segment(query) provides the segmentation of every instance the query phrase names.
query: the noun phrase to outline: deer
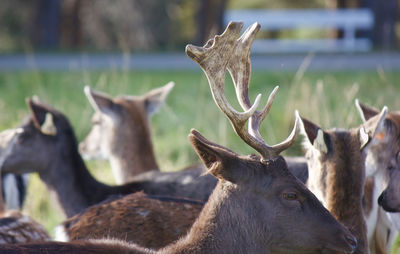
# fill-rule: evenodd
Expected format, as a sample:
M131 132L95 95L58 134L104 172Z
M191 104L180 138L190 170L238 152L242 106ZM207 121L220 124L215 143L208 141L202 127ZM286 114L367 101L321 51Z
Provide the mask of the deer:
M48 233L43 226L38 223L28 216L23 214L18 210L14 210L8 207L4 199L3 200L2 185L3 181L0 181L0 244L6 244L25 243L41 241L49 241L50 237ZM3 139L7 139L11 137L13 133L2 133L1 135Z
M139 191L143 191L148 194L186 197L206 201L215 185L215 180L207 180L213 176L207 175L195 178L185 182L181 178L187 178L187 175L175 174L171 173L171 177L160 179L156 182L149 179L134 181L128 184L123 185L109 186L98 181L91 175L78 151L77 141L74 134L73 129L65 115L51 107L36 100L27 99L27 105L31 113L22 123L20 127L2 132L8 132L10 136L7 140L0 140L4 146L4 150L0 155L0 168L4 174L11 173L19 174L37 172L40 178L46 185L49 191L55 194L66 216L70 217L90 206L98 203L113 195L125 195Z
M318 198L337 220L344 224L352 233L356 237L358 244L354 253L369 253L367 230L364 215L364 209L362 204L364 196L365 174L365 162L368 149L381 128L388 109L384 107L381 112L358 127L347 130L339 129L324 130L314 123L304 118L301 118L301 132L305 138L303 143L306 151L305 156L308 162L309 177L307 182L307 186Z
M161 106L169 93L174 86L174 82L170 82L164 86L152 90L141 96L118 96L113 98L104 93L93 90L89 86L85 86L84 91L87 98L95 112L92 118L92 127L89 133L86 137L79 145L79 153L86 159L109 159L112 171L117 184L122 184L134 181L175 181L187 189L194 188L188 191L197 193L195 198L206 201L216 184L216 179L208 177L201 177L205 172L204 166L196 164L174 172L161 172L156 161L153 148L149 119ZM199 189L195 182L204 182L204 186Z
M29 178L27 174L23 175L7 174L6 175L2 174L0 181L1 189L3 201L8 209L13 210L18 210L22 209L23 205L26 195L26 191L28 182L28 178ZM3 149L3 144L0 143L0 154Z
M136 179L154 179L183 175L187 175L187 177L182 177L183 182L196 177L205 172L203 166L195 164L173 174L166 172L160 172L154 153L152 142L149 119L161 106L174 85L173 81L163 86L152 90L141 96L118 96L113 98L107 94L92 89L85 85L84 92L90 104L94 108L95 112L92 118L92 127L89 133L79 145L79 151L84 159L109 159L113 174L117 184L123 184ZM306 162L303 158L295 157L285 157L291 171L300 179L305 182L307 175L307 166ZM212 187L217 183L213 180ZM194 174L191 178L190 174Z
M291 174L284 159L279 154L291 146L297 135L298 117L292 132L287 139L276 145L268 146L259 133L259 126L270 110L276 88L271 94L263 110L257 111L260 94L252 105L248 98L247 91L250 72L249 57L252 42L259 28L257 22L248 28L239 39L242 23L231 22L223 33L214 37L203 47L186 45L186 54L200 65L207 76L214 100L218 106L231 122L235 131L242 140L257 151L259 155L242 156L229 149L210 141L193 128L190 132L189 140L210 174L218 179L217 185L188 234L177 241L159 250L144 249L134 244L106 239L65 243L58 242L38 244L6 245L0 246L0 250L9 253L36 253L40 250L49 253L206 253L299 253L326 253L332 251L341 251L349 254L355 249L356 241L348 229L335 220L312 193L295 177ZM236 90L242 95L244 112L238 112L229 104L223 94L225 74L230 58L242 59L228 68L238 68L232 73ZM235 75L243 73L246 77L242 80L235 79ZM247 131L245 127L247 121L252 122Z
M386 211L390 213L396 213L400 212L400 170L399 166L400 160L400 153L399 151L393 159L392 164L388 166L389 174L389 181L387 186L381 194L378 199L378 204ZM400 230L400 228L396 229Z
M140 245L147 248L158 249L167 245L179 239L180 237L185 235L192 225L203 207L204 203L194 200L164 196L148 195L142 192L138 192L119 198L106 200L98 204L91 206L84 211L69 218L55 229L56 236L55 240L64 241L98 239L109 238L122 240Z
M89 133L79 145L79 151L85 159L109 159L111 166L112 173L117 184L123 184L129 182L137 175L151 171L159 171L159 167L156 160L153 148L149 120L159 109L174 86L174 82L170 82L162 87L156 88L141 96L119 96L113 98L106 94L98 91L92 90L89 86L85 86L84 92L95 112L92 118L92 128Z
M381 198L384 191L391 179L391 173L396 171L397 154L400 149L400 113L395 111L389 111L384 121L382 130L379 132L371 145L366 158L366 169L367 179L371 185L371 191L366 193L366 203L371 203L371 211L367 211L366 216L369 232L370 241L375 253L389 253L392 245L397 237L400 227L395 226L400 224L400 215L386 212L378 206L378 202ZM368 106L356 100L356 105L361 117L364 122L379 114L377 109Z

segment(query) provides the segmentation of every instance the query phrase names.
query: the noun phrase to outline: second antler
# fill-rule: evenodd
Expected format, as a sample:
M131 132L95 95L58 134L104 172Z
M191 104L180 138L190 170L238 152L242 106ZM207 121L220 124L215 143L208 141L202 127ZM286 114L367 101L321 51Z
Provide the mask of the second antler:
M261 95L259 94L256 98L254 104L251 104L248 94L248 90L250 82L251 69L250 54L252 43L260 27L258 23L254 24L247 29L239 39L238 38L243 25L239 22L230 22L223 34L215 36L214 39L209 40L203 47L188 45L186 48L187 55L200 65L207 76L214 100L223 113L228 117L235 131L246 143L252 147L262 155L263 160L268 160L275 159L283 151L293 144L297 135L298 117L296 116L295 126L287 139L276 145L271 146L266 143L259 132L260 123L264 120L270 109L278 87L274 88L269 97L266 105L262 111L257 110ZM238 112L228 102L224 95L224 85L226 69L228 69L234 82L236 94L239 102L245 112ZM249 120L248 130L244 127Z

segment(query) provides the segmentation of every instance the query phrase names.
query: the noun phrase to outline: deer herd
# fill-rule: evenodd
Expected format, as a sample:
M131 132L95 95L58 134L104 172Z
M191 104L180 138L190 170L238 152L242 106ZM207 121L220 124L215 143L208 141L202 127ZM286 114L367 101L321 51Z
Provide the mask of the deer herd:
M173 81L142 96L119 96L114 98L85 86L84 92L95 112L90 133L79 146L72 127L64 114L34 98L26 101L30 114L17 128L0 132L0 167L3 175L37 173L50 192L54 193L67 219L55 229L54 242L45 229L31 218L14 209L0 196L0 253L275 253L369 253L374 254L389 253L400 228L400 112L388 112L386 106L380 111L355 101L363 123L350 129L325 129L295 113L294 127L287 139L278 144L269 146L260 132L260 125L271 109L277 87L271 93L265 106L259 111L260 94L252 103L248 94L251 72L250 54L253 41L260 27L256 22L241 35L242 23L232 21L223 33L212 38L202 47L190 45L186 46L186 54L199 65L207 77L213 98L218 107L229 120L236 134L259 154L244 156L211 141L194 129L190 131L189 140L202 162L171 173L161 172L155 158L150 131L150 118L160 107L174 86ZM111 186L100 182L93 177L86 167L83 159L108 159L117 185ZM224 86L227 69L232 79L241 111L234 109L224 95ZM304 158L281 157L281 153L291 147L299 134L303 135Z

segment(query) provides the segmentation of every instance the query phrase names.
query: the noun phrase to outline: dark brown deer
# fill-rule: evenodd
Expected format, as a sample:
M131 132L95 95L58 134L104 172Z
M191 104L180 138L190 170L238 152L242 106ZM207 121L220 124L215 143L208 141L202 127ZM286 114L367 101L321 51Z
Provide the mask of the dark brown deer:
M95 91L86 86L84 92L95 112L92 119L92 129L85 139L79 144L79 150L85 159L109 159L112 171L117 184L121 184L129 182L137 175L142 173L159 169L154 153L151 138L149 118L158 110L173 87L175 83L171 82L164 86L153 90L141 96L119 96L112 98L106 94Z
M389 253L392 246L398 234L400 227L395 225L400 225L400 214L391 214L378 207L377 199L388 185L392 169L396 169L397 153L400 149L400 112L389 111L386 117L383 125L383 129L379 132L371 145L367 154L366 164L367 179L371 186L371 192L365 194L366 204L371 203L370 209L366 209L366 216L368 229L373 228L368 234L373 236L370 239L372 248L375 248L374 253ZM378 110L356 101L356 104L362 119L366 121L379 114Z
M305 136L306 157L308 161L309 176L307 185L312 192L319 198L326 208L356 236L358 245L354 253L369 253L367 234L367 230L364 217L364 212L362 204L364 194L365 176L365 158L367 154L367 149L379 131L386 115L387 108L384 108L380 114L372 118L359 127L348 130L334 129L325 131L313 123L303 118L302 119L302 132Z
M67 118L61 113L52 108L37 101L27 99L27 103L31 114L18 129L8 130L14 134L6 141L1 139L0 142L5 149L0 155L0 165L3 173L14 173L19 174L33 172L37 172L50 191L55 193L65 213L69 217L88 207L104 200L111 195L128 194L138 191L143 191L148 194L161 195L179 196L202 200L207 200L215 185L215 181L208 175L200 178L201 172L197 172L197 179L189 170L188 175L176 173L171 173L169 177L154 182L149 179L133 182L129 184L118 186L108 186L97 181L88 171L77 149L77 142L72 128ZM191 181L182 181L189 176Z
M269 111L272 101L273 93L263 111L256 111L259 99L252 106L246 95L248 83L244 84L237 80L237 88L248 103L250 109L242 113L236 111L227 102L223 94L224 78L229 59L236 54L245 61L237 62L240 66L237 71L245 72L249 79L250 69L248 56L252 42L259 28L258 24L253 25L237 40L243 24L231 22L223 34L216 37L203 47L187 46L186 53L200 65L206 74L213 92L213 96L217 104L230 120L239 136L262 155L241 156L228 149L209 141L193 129L188 138L210 173L219 179L218 184L188 234L177 242L157 251L145 250L133 245L103 240L94 242L82 242L0 246L0 250L9 253L36 253L40 250L49 253L206 253L298 253L326 253L333 251L352 252L356 244L354 237L342 225L338 223L307 188L289 172L285 160L278 154L293 144L297 131L297 124L288 139L278 145L268 146L259 134L259 125ZM246 132L244 125L248 120L253 123Z
M151 196L140 192L128 195L122 198L102 202L88 208L83 212L76 215L68 219L61 225L56 228L56 240L67 241L82 239L101 239L105 238L118 239L137 244L144 247L158 249L167 245L177 240L186 234L198 216L203 207L203 203L192 200L161 196Z

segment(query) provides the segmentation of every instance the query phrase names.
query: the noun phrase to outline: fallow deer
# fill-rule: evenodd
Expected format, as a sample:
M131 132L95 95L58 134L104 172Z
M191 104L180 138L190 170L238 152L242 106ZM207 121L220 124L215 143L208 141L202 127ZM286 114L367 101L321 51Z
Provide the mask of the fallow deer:
M181 186L185 186L185 191L196 192L196 198L206 201L216 184L216 179L208 177L199 177L206 172L204 168L201 164L190 166L182 170L173 172L162 172L160 171L155 158L151 138L150 124L148 118L157 111L175 83L171 82L164 86L153 90L141 96L119 96L112 98L106 94L95 91L86 86L84 90L87 97L90 103L95 110L92 120L92 128L89 134L79 146L79 150L85 159L109 159L114 177L117 183L124 183L132 181L174 181ZM197 182L204 182L203 188L198 188Z
M223 34L216 37L203 47L188 45L185 52L200 65L205 72L213 92L214 99L222 111L226 114L233 125L236 133L247 143L262 155L241 156L228 149L209 141L193 129L188 138L210 173L219 179L217 185L198 218L187 235L176 242L156 252L125 243L102 240L93 242L79 242L0 246L0 250L10 253L36 253L40 250L49 253L189 253L298 253L325 253L332 251L352 252L357 242L346 228L339 224L304 185L289 172L285 160L279 154L292 145L297 133L297 119L293 131L285 141L277 145L268 146L259 133L259 125L266 116L270 108L275 91L271 95L264 110L257 111L259 96L252 106L246 92L249 84L236 79L236 89L243 95L245 112L238 112L229 105L223 94L224 78L229 59L233 57L242 58L243 62L237 62L238 67L237 72L245 73L249 82L250 69L248 57L253 39L259 28L258 23L252 26L237 40L243 24L231 22ZM247 132L244 125L248 120L252 123Z
M14 173L19 174L33 172L37 172L50 191L55 193L65 213L69 217L81 211L91 205L101 202L111 195L128 194L138 191L143 191L148 194L161 195L179 196L202 200L207 200L215 184L215 180L209 180L213 176L205 175L184 183L183 179L188 175L171 175L172 177L160 179L156 182L149 180L142 180L119 186L109 186L99 182L89 173L77 149L77 142L72 128L67 118L61 113L42 103L28 99L27 103L31 114L18 129L6 130L13 133L7 142L0 139L0 143L6 144L5 150L0 156L0 167L3 173ZM207 192L197 190L209 190Z
M94 205L88 208L84 211L68 219L56 228L56 240L63 241L111 238L118 239L137 244L144 247L158 249L167 245L177 240L186 234L198 216L204 204L200 202L192 200L161 196L153 196L140 193L129 194L124 197L111 200L107 200L99 204Z
M85 87L84 92L95 112L92 118L92 127L88 135L79 145L79 151L85 159L109 159L112 171L117 184L121 184L129 182L137 175L148 171L159 170L154 153L151 138L149 118L158 110L173 87L175 83L171 82L164 86L153 90L141 96L120 96L112 98L106 94L95 91L88 86Z
M19 211L10 209L5 204L2 193L2 187L1 185L2 181L0 181L0 244L15 243L23 243L43 241L49 241L50 237L44 227L35 221L30 217L23 214ZM2 133L2 137L6 139L12 137L12 132Z
M385 211L393 213L400 212L400 167L399 169L400 163L400 152L398 152L396 156L393 160L392 165L389 165L389 181L387 186L385 190L381 194L378 199L379 204ZM400 230L400 228L397 229Z
M28 175L3 174L0 179L1 191L3 193L2 197L8 210L19 210L22 208L26 194L27 185L28 181ZM6 144L0 143L0 154L2 153L4 148L5 148ZM0 140L5 139L0 137Z
M335 218L346 226L356 236L358 244L355 253L364 254L369 252L367 229L364 217L364 212L362 204L364 194L365 174L365 158L367 154L367 150L380 129L385 117L387 109L385 107L379 115L372 118L360 126L349 130L335 129L325 131L315 124L303 118L301 126L305 139L304 143L306 150L306 156L308 163L309 177L307 183L308 188L314 193Z
M383 125L383 129L378 133L367 154L366 163L366 171L371 188L371 192L366 192L365 199L367 204L371 204L369 209L366 209L366 216L369 233L370 240L373 252L378 254L385 253L389 253L392 246L398 234L400 227L395 227L400 224L400 215L387 213L381 208L379 208L377 203L378 197L384 190L388 184L390 177L391 169L396 168L396 155L400 148L400 116L399 112L391 112L388 113ZM380 112L374 108L370 107L356 101L356 105L364 122L375 116Z

